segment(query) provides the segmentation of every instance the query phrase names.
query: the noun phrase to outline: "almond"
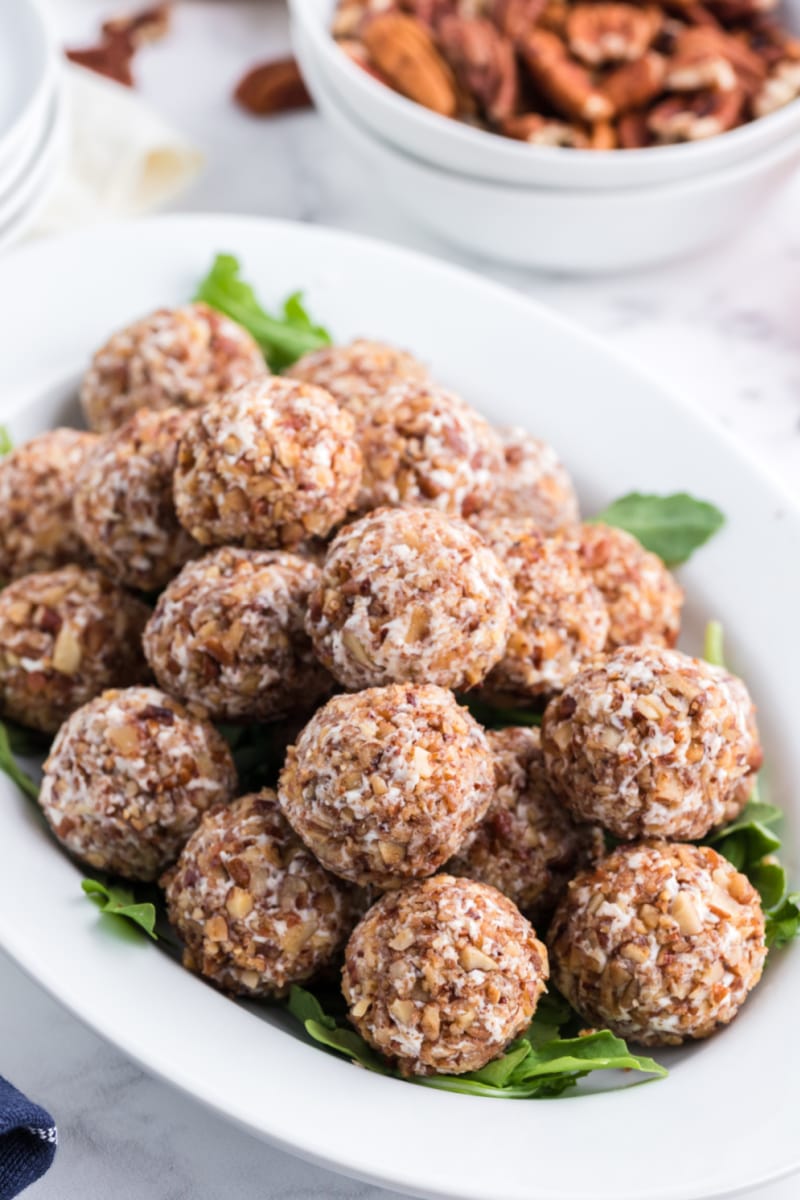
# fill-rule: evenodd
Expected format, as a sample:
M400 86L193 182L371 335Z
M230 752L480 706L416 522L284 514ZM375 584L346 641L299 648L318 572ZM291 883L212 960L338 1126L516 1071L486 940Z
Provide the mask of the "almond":
M291 57L259 64L247 72L236 87L234 95L237 102L245 111L253 115L268 116L310 107L312 103L296 61Z
M427 108L444 116L455 116L457 108L456 84L451 70L437 49L430 35L421 23L410 16L394 12L388 12L377 17L368 24L363 33L363 41L376 67L398 91Z

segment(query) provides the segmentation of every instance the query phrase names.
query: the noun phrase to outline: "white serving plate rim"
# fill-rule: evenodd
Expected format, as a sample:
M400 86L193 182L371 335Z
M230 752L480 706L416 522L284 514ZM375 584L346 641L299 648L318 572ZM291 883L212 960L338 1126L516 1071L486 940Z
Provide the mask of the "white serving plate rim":
M507 160L514 182L527 165L540 164L543 177L548 168L562 167L568 153L574 188L647 186L646 174L651 166L657 170L652 182L667 181L669 169L684 167L698 175L714 169L719 158L725 159L737 147L756 151L762 143L797 131L800 120L800 99L796 99L771 114L713 138L697 142L627 150L618 154L527 145L437 114L381 83L355 64L337 45L331 36L319 7L320 0L289 0L290 12L309 37L314 51L323 63L326 75L337 91L336 76L342 76L350 87L360 94L360 100L374 111L384 108L411 130L415 127L475 154L477 162L489 155L494 161L492 173L484 178L503 182L503 162ZM592 182L582 181L580 172L591 171Z
M135 947L114 937L77 890L78 871L45 838L35 814L7 781L0 779L6 864L0 876L0 945L67 1006L144 1066L262 1137L315 1161L368 1180L429 1196L484 1200L641 1200L644 1178L648 1200L684 1200L729 1195L800 1168L789 1082L800 1068L800 1050L784 1035L793 1023L792 982L800 984L800 954L787 951L729 1032L683 1057L667 1081L611 1095L544 1103L500 1102L433 1092L362 1073L233 1006L144 943ZM793 564L769 548L763 523L800 539L799 508L716 429L593 339L519 295L426 257L347 234L252 218L176 217L102 228L18 250L2 263L9 295L0 300L0 325L19 352L7 371L0 365L0 394L22 428L26 403L41 386L39 355L29 337L31 321L54 330L48 370L64 378L85 346L76 330L120 318L120 283L127 271L132 305L160 280L158 303L178 302L216 249L240 254L263 290L310 284L312 305L326 318L318 298L327 292L330 305L345 284L365 291L358 314L395 313L402 328L417 329L422 353L447 340L454 386L502 374L496 356L508 360L517 388L529 383L525 362L548 368L543 382L557 392L561 376L571 388L584 371L586 391L565 405L542 404L536 425L546 436L577 407L581 430L592 425L596 395L604 396L604 419L618 429L620 413L658 448L651 476L656 486L708 481L704 492L722 500L737 520L685 573L698 600L716 586L739 582L713 598L723 619L760 598L760 580L748 578L735 552L750 516L759 521L759 540L746 543L754 573L767 561L774 566L765 603L766 626L747 636L733 622L733 654L743 659L764 703L770 771L786 785L798 766L787 706L792 687L774 672L800 670L800 648L774 640L770 603L788 618L798 584ZM446 299L451 309L466 305L492 356L477 351L478 339L433 330L422 312ZM596 464L598 441L575 439L574 457ZM595 467L593 503L620 490L618 477L599 486ZM764 685L761 645L768 646L776 695ZM606 458L618 466L629 459L609 441ZM85 264L78 292L73 266ZM391 337L391 329L360 330ZM43 276L52 285L43 300Z

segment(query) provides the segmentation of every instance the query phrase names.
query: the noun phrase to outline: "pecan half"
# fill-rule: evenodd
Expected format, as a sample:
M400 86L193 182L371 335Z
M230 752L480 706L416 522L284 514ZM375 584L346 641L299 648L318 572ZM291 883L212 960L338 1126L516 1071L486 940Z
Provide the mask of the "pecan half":
M522 37L535 25L542 15L547 5L547 0L489 0L488 16L499 30L515 42Z
M614 124L609 121L595 123L591 130L589 143L590 149L603 151L615 149L618 143L617 132Z
M101 32L104 38L123 36L129 39L134 50L145 44L156 42L166 35L170 30L172 5L168 2L146 8L135 13L106 20L101 27Z
M649 48L659 30L662 18L659 10L653 7L637 7L630 4L609 2L605 3L579 3L568 13L566 29L568 46L574 55L590 66L636 60Z
M711 27L695 27L683 30L676 39L675 50L667 70L666 87L673 91L698 91L708 88L731 90L742 84L749 92L756 91L766 74L766 66L759 56L737 38Z
M235 100L244 110L253 115L267 116L310 107L312 102L296 62L291 57L260 64L249 70L239 82L234 93Z
M438 29L439 45L445 57L452 68L459 86L474 97L491 122L501 122L516 111L518 96L518 79L516 59L512 42L505 37L485 18L466 19L454 15L443 18Z
M624 113L617 122L617 135L620 148L625 149L637 149L647 147L651 142L647 121L647 113L641 110Z
M132 68L132 62L134 51L129 39L124 35L106 37L100 45L81 49L68 49L64 52L68 60L125 86L132 87L134 83Z
M424 26L413 17L399 13L390 12L371 19L364 30L363 41L374 64L398 91L433 111L445 116L455 116L457 108L456 86L452 71L438 50Z
M753 100L753 111L756 117L762 117L774 112L800 96L800 61L786 60L775 67Z
M538 27L563 37L566 31L569 8L566 0L548 0L538 20Z
M589 139L585 131L577 125L551 119L536 113L528 113L509 118L503 123L502 130L506 136L534 145L585 149L589 148Z
M740 123L745 96L741 87L726 91L708 90L691 95L670 96L652 109L648 118L648 128L658 142L663 144L701 140L725 132Z
M633 109L641 108L650 103L663 89L668 66L664 56L653 51L647 51L640 59L617 67L606 76L601 86L604 93L610 100L616 112L621 114Z
M534 82L553 105L561 114L575 120L591 123L610 119L613 115L613 104L594 84L589 72L569 57L566 46L557 36L545 30L535 29L524 38L520 46L520 52Z
M728 24L754 17L774 11L778 6L779 0L706 0L710 9L722 22Z

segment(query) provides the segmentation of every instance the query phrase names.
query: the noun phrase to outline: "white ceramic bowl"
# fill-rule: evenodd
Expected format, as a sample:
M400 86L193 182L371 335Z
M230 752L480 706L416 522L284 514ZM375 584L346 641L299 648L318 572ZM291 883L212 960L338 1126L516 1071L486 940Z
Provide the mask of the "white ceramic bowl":
M302 287L311 310L341 342L360 334L389 338L417 353L440 379L502 423L521 423L556 445L575 477L585 512L593 512L626 490L691 491L720 505L728 524L680 573L687 595L682 646L696 651L709 616L724 622L728 657L755 695L766 755L765 797L787 809L786 861L793 882L798 880L800 741L796 736L800 640L793 635L800 599L800 511L719 429L591 337L514 292L411 252L326 229L246 218L179 216L38 241L3 258L0 327L14 354L0 356L0 417L20 439L75 415L75 377L110 331L158 305L185 303L217 251L234 253L267 305ZM665 1056L672 1070L666 1080L600 1095L541 1102L501 1101L428 1090L356 1069L304 1041L294 1025L273 1008L232 1004L146 940L123 940L80 892L81 870L54 846L36 806L0 774L0 944L61 1001L141 1064L259 1136L363 1179L428 1197L486 1200L690 1200L726 1196L800 1168L795 1096L800 1069L800 1041L792 1035L800 985L800 945L779 953L735 1023L716 1038ZM46 356L34 332L46 331Z
M437 115L384 86L353 63L337 46L329 32L337 0L289 0L294 30L303 34L308 47L304 72L312 91L319 76L374 134L411 155L440 167L488 181L559 188L616 189L696 177L710 170L732 165L762 152L791 135L800 136L800 100L767 117L720 136L698 143L610 153L527 146ZM800 33L800 0L784 0L787 23Z
M445 241L479 256L542 269L573 273L598 273L630 270L684 256L733 236L793 173L800 159L800 137L789 137L742 162L690 179L648 187L593 191L523 187L485 182L437 167L402 152L379 138L346 107L319 75L306 70L312 52L303 33L296 31L293 45L318 110L371 171L371 175L389 203L396 204Z
M5 0L0 6L0 193L10 189L29 164L30 153L45 131L57 86L58 60L48 27L38 0Z

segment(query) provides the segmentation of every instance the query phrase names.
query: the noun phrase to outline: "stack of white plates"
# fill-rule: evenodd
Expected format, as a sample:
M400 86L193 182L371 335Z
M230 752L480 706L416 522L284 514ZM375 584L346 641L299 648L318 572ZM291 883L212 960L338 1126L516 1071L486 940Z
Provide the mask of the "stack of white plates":
M65 107L58 55L38 0L8 0L0 5L0 250L19 239L32 223L48 196L60 164L64 146Z

